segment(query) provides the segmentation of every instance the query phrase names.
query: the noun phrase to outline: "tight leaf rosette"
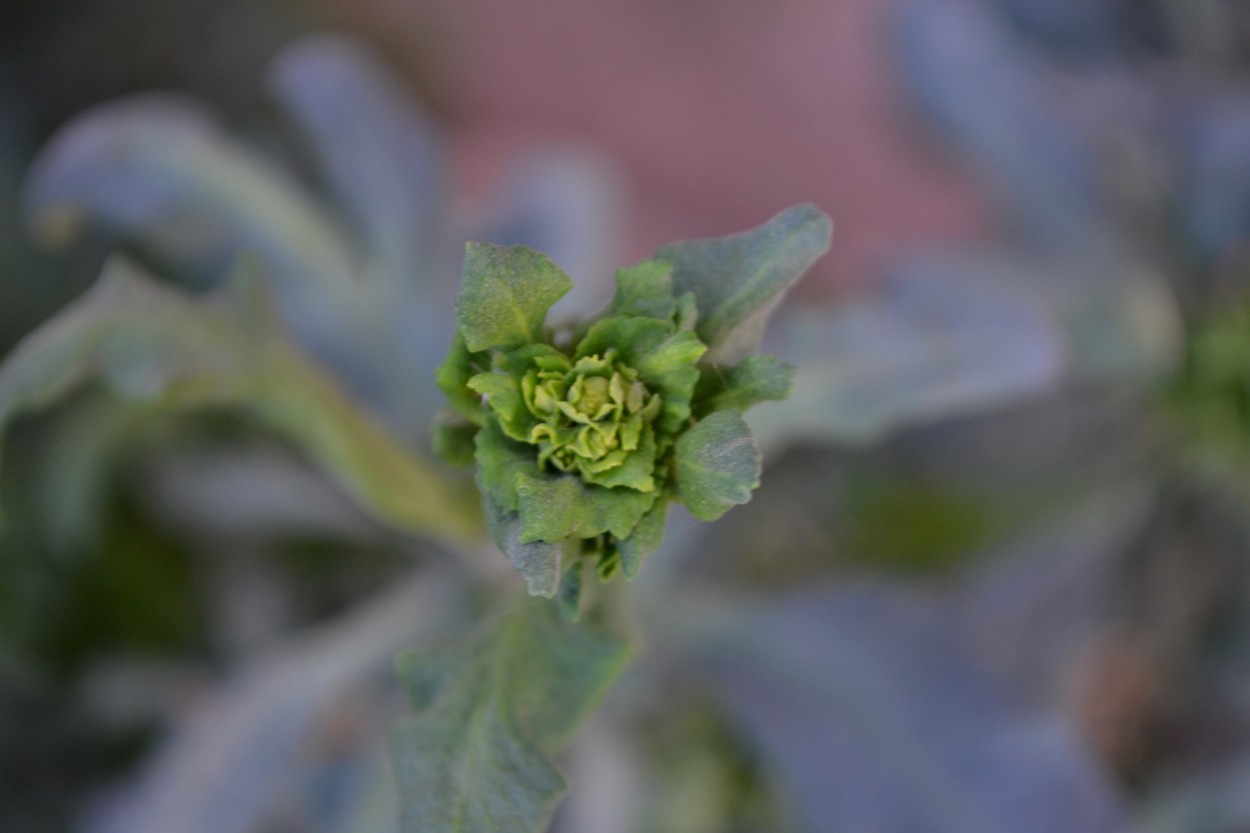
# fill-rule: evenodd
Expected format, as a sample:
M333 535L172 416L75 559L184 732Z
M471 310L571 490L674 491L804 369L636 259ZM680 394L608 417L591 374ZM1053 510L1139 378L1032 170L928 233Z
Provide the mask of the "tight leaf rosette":
M497 544L525 577L531 594L576 600L583 564L592 562L603 579L620 572L633 578L644 557L660 545L669 501L678 500L696 517L709 521L749 499L760 478L760 457L742 412L759 401L786 397L794 369L774 357L755 354L766 318L784 293L827 248L832 225L814 206L798 206L753 230L727 237L670 244L651 258L616 273L616 296L601 316L562 330L547 325L547 310L572 287L571 279L545 255L522 246L468 245L456 311L457 337L437 379L452 408L436 430L435 449L452 462L475 462L486 522Z

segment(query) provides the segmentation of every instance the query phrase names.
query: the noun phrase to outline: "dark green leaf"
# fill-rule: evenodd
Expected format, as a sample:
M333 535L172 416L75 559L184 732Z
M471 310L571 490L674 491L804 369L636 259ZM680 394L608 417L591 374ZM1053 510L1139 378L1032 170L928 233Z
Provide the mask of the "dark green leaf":
M656 550L662 544L668 505L668 500L662 497L638 523L629 537L618 542L622 570L627 578L631 579L636 576L644 559Z
M800 205L782 212L759 228L724 237L673 243L658 250L655 257L674 264L673 280L675 293L694 292L700 316L695 330L717 360L732 361L758 346L767 317L789 287L828 249L832 227L828 217L812 205Z
M469 466L474 462L476 449L475 440L479 427L462 419L458 415L444 410L436 420L432 435L432 446L436 455L446 462L456 466Z
M468 243L466 250L462 283L456 306L456 319L468 349L474 353L496 347L504 348L515 347L541 340L543 324L549 308L573 287L571 280L549 257L524 246L503 247L480 243Z
M536 604L518 610L456 650L421 651L401 659L400 672L410 688L418 714L401 722L390 739L401 801L401 830L409 833L542 833L565 783L546 758L564 746L622 668L629 652L626 642L582 625L563 623L551 604Z
M714 520L734 505L746 503L759 482L761 467L760 456L749 428L737 411L720 411L707 416L679 438L676 445L675 472L678 493L691 513L702 520Z
M464 417L477 424L482 424L483 418L480 396L468 388L468 380L486 368L478 365L464 343L463 338L457 331L450 352L436 371L436 382L451 406Z
M772 356L766 355L755 355L747 358L734 367L722 368L715 365L705 371L700 380L696 396L698 417L712 412L731 409L743 411L762 401L782 401L789 395L793 382L795 371L794 367Z
M561 579L556 598L556 603L562 620L568 622L576 622L580 617L580 606L582 593L583 573L584 562L579 557L565 570Z

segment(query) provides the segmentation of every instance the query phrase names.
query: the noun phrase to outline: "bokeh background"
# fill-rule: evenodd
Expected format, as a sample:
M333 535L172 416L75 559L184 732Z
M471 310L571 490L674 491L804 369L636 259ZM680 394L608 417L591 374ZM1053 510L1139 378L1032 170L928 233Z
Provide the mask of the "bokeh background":
M694 833L779 830L869 833L1246 833L1250 816L1250 9L1233 0L83 0L0 0L0 356L85 291L119 248L171 285L202 295L238 253L256 250L276 275L275 304L294 340L419 453L438 399L429 377L444 348L462 241L526 242L548 251L580 284L565 312L592 308L611 271L674 239L741 231L798 202L813 202L835 220L834 246L791 296L769 335L771 349L801 367L794 399L752 419L769 464L754 502L706 529L680 518L635 588L645 651L564 760L573 790L553 822L555 831ZM0 829L19 831L394 831L384 729L404 708L389 665L395 652L456 633L489 610L512 576L489 559L464 568L440 546L390 530L360 510L289 441L232 412L169 414L105 381L22 403L0 373L0 504ZM336 271L338 241L395 280L392 317L300 293L297 278Z

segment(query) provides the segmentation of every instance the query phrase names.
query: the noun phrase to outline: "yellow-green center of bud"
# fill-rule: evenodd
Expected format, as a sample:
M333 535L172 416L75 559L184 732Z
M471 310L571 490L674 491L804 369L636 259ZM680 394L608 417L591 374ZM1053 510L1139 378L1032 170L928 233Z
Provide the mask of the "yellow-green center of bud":
M525 405L538 422L530 431L528 441L539 448L539 463L563 471L594 475L604 473L623 465L633 452L651 441L651 424L662 405L660 397L649 392L633 368L615 361L615 351L609 350L605 354L588 356L579 360L568 370L538 367L527 372L520 384Z

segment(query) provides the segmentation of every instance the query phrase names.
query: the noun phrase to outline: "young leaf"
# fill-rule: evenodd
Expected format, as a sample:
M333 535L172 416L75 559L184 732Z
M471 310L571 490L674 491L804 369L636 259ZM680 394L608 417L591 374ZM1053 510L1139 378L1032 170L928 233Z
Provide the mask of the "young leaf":
M407 833L542 833L565 783L547 759L564 746L622 668L629 652L625 641L588 627L562 622L552 604L531 604L509 615L458 648L418 652L400 659L400 673L408 684L417 714L403 721L392 733L391 746L401 801L401 830Z
M482 424L483 419L480 407L480 396L474 394L468 387L468 380L485 368L475 367L473 357L464 344L463 339L458 332L454 337L452 346L448 354L436 371L436 383L452 407L465 418L478 425Z
M702 376L696 393L697 415L702 416L711 412L730 409L744 411L758 402L784 400L790 393L796 369L792 366L770 355L754 355L748 357L736 366L724 369L714 366Z
M437 473L412 456L388 432L358 409L328 378L276 335L252 330L208 301L195 300L152 282L123 260L112 260L91 292L23 340L0 368L0 430L20 412L48 405L89 377L99 377L120 395L155 401L168 408L235 408L297 444L367 511L398 528L462 543L472 538L476 524L473 514Z
M691 513L702 520L715 520L734 505L746 503L759 483L761 460L749 428L737 411L720 411L707 416L679 438L676 444L675 474L678 493Z
M456 319L467 348L474 352L495 348L516 347L541 340L543 324L549 308L573 287L571 280L549 257L524 246L503 247L479 243L469 243L466 248L462 285L456 307Z
M731 362L758 346L766 319L786 291L828 249L832 228L829 218L813 205L801 205L782 212L760 227L724 237L673 243L659 249L654 257L673 263L674 293L694 292L700 316L695 331L709 347L709 358Z

